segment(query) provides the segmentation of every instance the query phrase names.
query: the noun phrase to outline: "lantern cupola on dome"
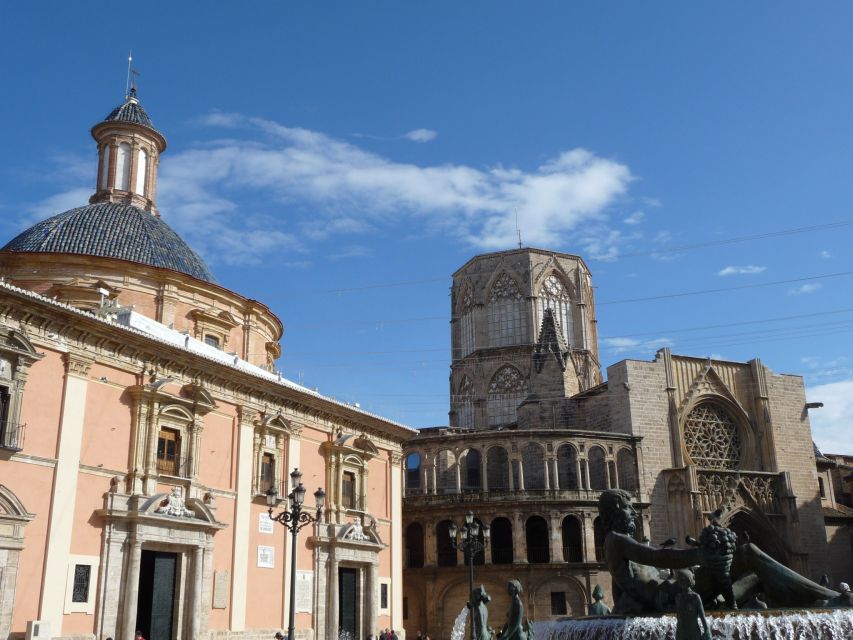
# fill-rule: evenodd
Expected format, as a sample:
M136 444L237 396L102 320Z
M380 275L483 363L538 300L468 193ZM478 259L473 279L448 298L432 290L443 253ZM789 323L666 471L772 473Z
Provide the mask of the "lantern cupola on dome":
M91 133L98 145L99 163L96 192L90 199L90 203L110 202L134 205L155 215L159 215L156 208L157 169L160 155L166 148L166 139L154 126L150 118L138 100L136 88L132 87L122 104L113 109L105 119L92 128Z

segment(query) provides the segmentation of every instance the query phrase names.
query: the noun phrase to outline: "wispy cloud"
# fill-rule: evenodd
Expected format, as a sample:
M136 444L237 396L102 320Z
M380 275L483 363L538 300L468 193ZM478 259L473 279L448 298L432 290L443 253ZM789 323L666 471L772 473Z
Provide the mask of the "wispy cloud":
M438 134L436 131L424 128L419 128L405 133L403 137L411 141L422 143L430 142L436 138Z
M853 422L853 380L844 380L807 388L807 397L810 402L824 402L824 407L808 412L814 438L819 447L824 453L853 454L853 446L849 434L850 426Z
M615 248L626 238L609 227L608 218L627 195L633 176L628 166L581 148L564 151L529 170L508 166L478 167L461 164L420 165L397 161L317 131L285 126L270 120L216 112L195 120L211 136L189 149L165 155L159 169L158 205L166 221L212 262L240 263L261 261L277 253L307 253L313 244L334 238L370 234L393 225L405 225L419 234L442 234L477 248L489 250L512 247L517 242L516 216L526 244L559 247L569 239L600 257L616 256ZM85 203L92 189L75 186L38 204L33 210L39 217ZM427 129L414 137L429 138ZM229 137L216 135L226 129Z
M767 267L763 266L749 265L744 266L727 266L717 273L718 276L724 276L748 274L759 274L766 271Z
M789 295L801 295L810 294L815 292L822 288L822 283L808 283L800 286L796 288L789 290Z
M643 353L652 353L661 348L672 345L672 340L668 338L664 337L648 340L639 340L634 338L618 337L604 338L600 340L602 348L612 354L620 354L628 352Z
M830 251L826 250L821 250L818 255L822 258L827 259L832 258L832 255Z
M645 217L645 213L642 211L636 211L630 215L623 220L624 223L630 225L638 225L643 221Z

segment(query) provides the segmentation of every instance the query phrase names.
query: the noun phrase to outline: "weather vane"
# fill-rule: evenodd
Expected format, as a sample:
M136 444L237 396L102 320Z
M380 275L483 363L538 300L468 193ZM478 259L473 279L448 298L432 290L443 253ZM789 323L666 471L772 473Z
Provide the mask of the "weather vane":
M138 71L132 68L132 51L129 52L128 61L126 83L125 99L129 98L131 95L136 93L137 86L136 85L136 78L140 75Z

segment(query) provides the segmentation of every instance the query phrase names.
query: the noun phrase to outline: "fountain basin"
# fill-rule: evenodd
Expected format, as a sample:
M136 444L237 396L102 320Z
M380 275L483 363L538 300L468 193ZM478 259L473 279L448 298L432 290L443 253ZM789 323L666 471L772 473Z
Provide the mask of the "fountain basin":
M730 612L708 612L707 618L714 640L853 640L853 611L846 609L832 610L773 610ZM674 614L654 617L634 617L612 616L581 618L568 618L552 621L534 623L535 640L675 640L676 620Z

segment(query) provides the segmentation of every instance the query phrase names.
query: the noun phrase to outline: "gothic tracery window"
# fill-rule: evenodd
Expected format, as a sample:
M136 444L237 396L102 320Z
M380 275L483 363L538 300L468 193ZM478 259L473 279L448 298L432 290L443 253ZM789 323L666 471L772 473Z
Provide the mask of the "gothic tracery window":
M562 333L568 343L572 344L572 313L570 296L567 289L562 280L552 273L544 281L539 291L537 303L538 316L541 322L545 309L551 309Z
M527 334L524 299L516 281L504 272L495 282L491 289L488 308L488 329L490 346L503 346L519 344L526 340Z
M475 347L475 337L474 318L473 297L470 286L465 285L461 297L459 305L460 321L460 340L459 344L461 352L459 356L464 357L474 351Z
M473 428L474 424L474 395L473 382L468 376L464 376L459 388L457 398L457 403L458 427L463 428Z
M737 424L730 414L718 405L706 402L695 406L687 416L684 426L684 440L687 451L694 463L701 467L716 469L735 469L739 466L742 455L742 444Z
M492 379L489 386L487 404L487 420L488 426L498 426L504 424L516 422L516 410L518 406L525 398L527 394L527 381L516 367L507 365L498 370Z

